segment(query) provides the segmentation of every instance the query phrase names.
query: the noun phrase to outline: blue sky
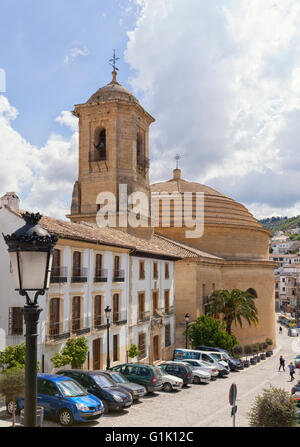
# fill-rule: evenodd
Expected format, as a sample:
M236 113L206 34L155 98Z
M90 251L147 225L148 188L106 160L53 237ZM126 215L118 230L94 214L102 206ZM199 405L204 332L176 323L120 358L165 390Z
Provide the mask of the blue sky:
M118 81L136 95L144 107L156 120L150 129L150 179L151 183L171 179L175 153L180 153L183 178L208 185L242 203L257 217L300 214L300 135L299 131L300 99L300 0L24 0L0 0L0 68L6 71L7 91L0 94L0 149L1 161L0 196L7 191L16 191L22 199L23 206L62 218L69 210L73 185L77 178L78 136L77 120L69 113L77 103L84 102L100 87L110 82L112 70L108 62L115 48L120 59Z
M14 123L14 128L33 144L40 145L45 144L50 133L58 130L59 126L54 120L62 110L72 110L74 104L86 101L91 94L111 79L111 69L108 62L115 47L119 58L120 79L125 86L129 73L129 67L124 61L123 54L127 43L126 30L135 24L134 10L125 12L131 5L128 1L106 0L1 0L0 15L0 41L2 42L0 55L0 67L6 70L6 95L9 100L20 112ZM68 63L65 63L65 58L74 47L86 51L87 55L83 56L79 55ZM59 128L60 133L67 134L68 129Z

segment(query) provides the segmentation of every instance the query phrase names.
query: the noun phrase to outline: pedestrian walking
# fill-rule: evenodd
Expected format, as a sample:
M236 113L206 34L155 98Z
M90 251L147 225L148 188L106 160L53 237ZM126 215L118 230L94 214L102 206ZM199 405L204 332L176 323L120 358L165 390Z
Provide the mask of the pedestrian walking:
M279 361L280 361L279 369L278 371L282 370L281 369L282 367L284 372L285 370L285 360L281 354Z
M282 333L282 327L280 325L279 332L280 336Z
M291 381L295 380L294 379L295 370L295 366L294 366L293 362L289 362L291 363L288 365L290 372Z

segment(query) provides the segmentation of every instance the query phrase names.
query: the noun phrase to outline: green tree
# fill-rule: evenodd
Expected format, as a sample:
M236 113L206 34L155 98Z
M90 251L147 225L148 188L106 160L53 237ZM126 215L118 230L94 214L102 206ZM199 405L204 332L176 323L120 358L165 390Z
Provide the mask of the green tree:
M0 377L0 394L4 396L6 400L6 402L11 401L13 402L12 413L12 426L15 426L15 417L16 401L16 397L23 397L25 389L25 373L23 368L12 367L5 370Z
M128 349L128 357L130 358L134 358L139 355L140 352L135 344L133 344L130 347L129 351Z
M2 351L0 351L0 367L2 367L4 371L5 370L13 368L25 368L25 352L26 350L25 343L14 346L8 346Z
M239 344L238 340L235 335L229 335L224 329L222 322L214 318L202 315L194 323L190 323L187 330L188 334L188 338L190 342L193 347L197 345L205 345L215 347L219 347L223 349L231 351L234 346ZM186 333L184 330L184 335Z
M231 335L232 323L239 324L242 328L242 320L245 319L250 326L252 323L257 327L258 319L258 312L254 301L255 299L253 295L247 292L238 289L234 289L230 292L226 289L214 291L210 296L208 302L206 314L213 317L221 316L225 324L226 330L229 335Z
M254 403L248 414L249 424L252 427L292 427L297 426L297 416L296 405L294 401L292 401L290 394L283 389L271 386L269 389L264 389L262 395L256 396Z
M82 336L77 338L69 338L67 341L65 346L60 353L58 352L50 359L56 368L59 368L70 364L73 369L77 368L81 368L83 364L86 360L88 351L88 346L86 337Z

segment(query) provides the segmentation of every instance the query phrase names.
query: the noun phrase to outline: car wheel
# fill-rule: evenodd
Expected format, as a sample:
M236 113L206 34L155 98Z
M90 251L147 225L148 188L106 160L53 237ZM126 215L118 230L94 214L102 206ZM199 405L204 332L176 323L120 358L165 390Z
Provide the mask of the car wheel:
M6 403L6 409L8 414L11 415L13 414L13 408L15 408L15 413L16 415L20 413L20 409L17 402L11 400Z
M171 392L172 390L173 389L171 384L167 382L168 383L164 383L163 388L163 390L167 392Z
M58 416L59 422L62 426L71 426L74 422L74 418L72 413L69 409L65 408L60 411Z
M198 376L194 376L194 378L193 383L196 384L200 384L201 381L199 377Z
M104 414L107 414L109 412L109 408L107 403L103 400L102 400L104 408Z

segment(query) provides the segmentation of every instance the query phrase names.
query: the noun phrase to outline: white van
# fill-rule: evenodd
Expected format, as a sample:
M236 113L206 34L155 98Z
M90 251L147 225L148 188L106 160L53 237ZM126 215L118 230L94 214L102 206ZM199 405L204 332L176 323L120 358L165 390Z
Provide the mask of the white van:
M193 359L205 361L215 367L219 372L219 376L229 375L229 368L227 362L220 360L211 353L205 351L201 351L186 349L175 349L173 355L173 360L179 360L183 361L186 359Z

